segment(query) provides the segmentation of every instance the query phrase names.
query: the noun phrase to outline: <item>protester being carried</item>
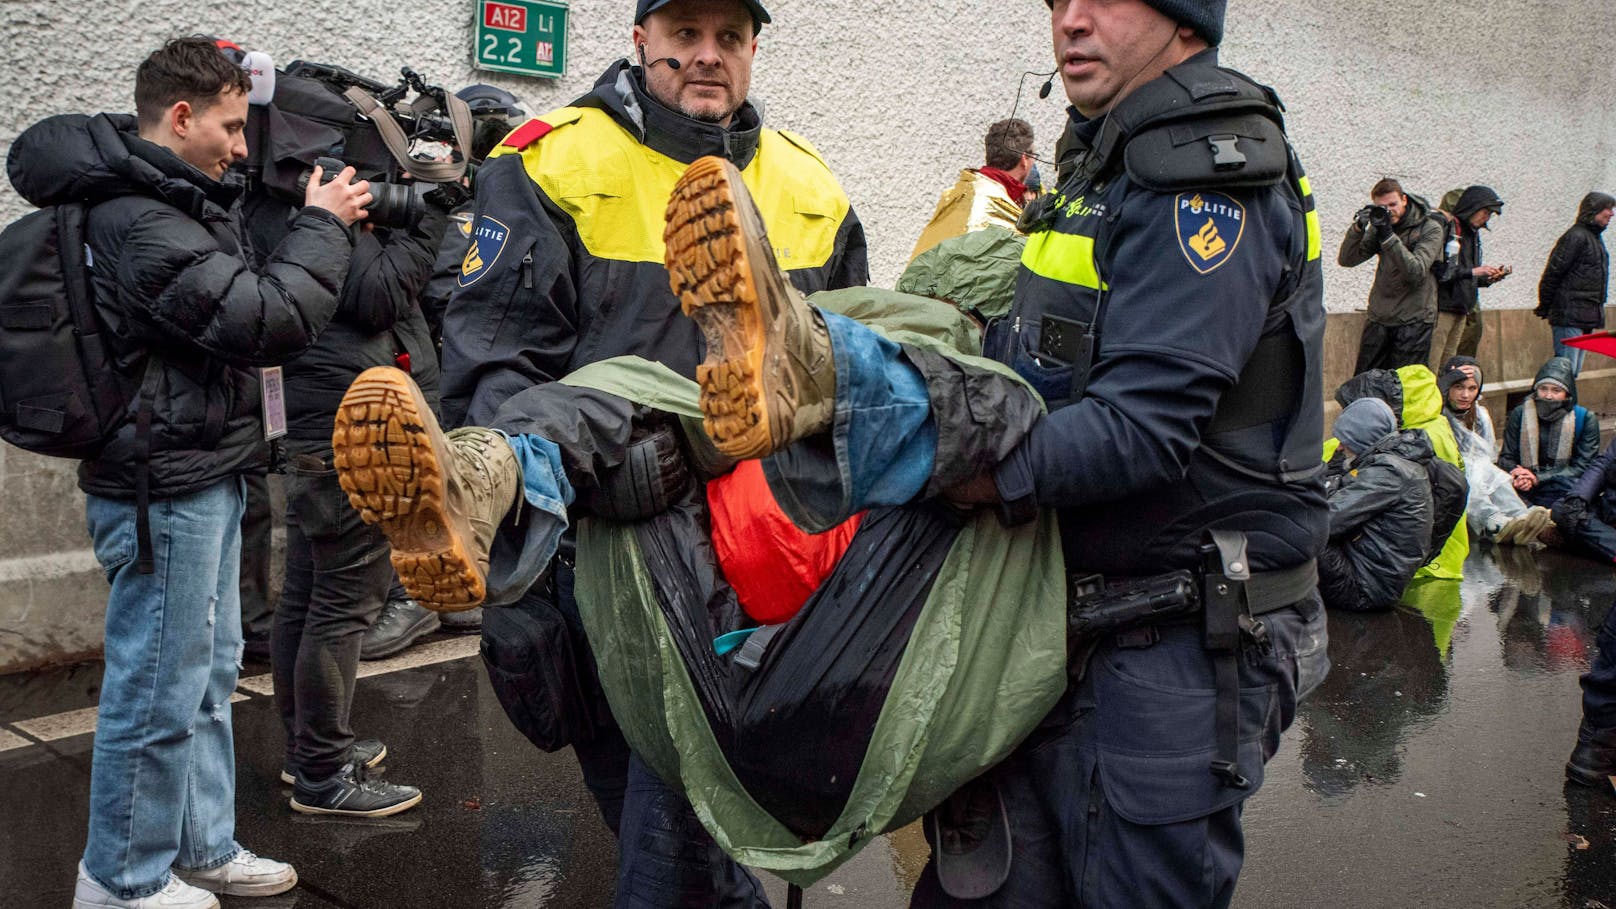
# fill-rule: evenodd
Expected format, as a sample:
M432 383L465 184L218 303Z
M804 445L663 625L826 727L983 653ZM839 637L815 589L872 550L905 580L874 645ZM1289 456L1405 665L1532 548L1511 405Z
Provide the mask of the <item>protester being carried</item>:
M1599 449L1600 434L1597 419L1586 409L1577 404L1576 382L1571 362L1561 357L1551 357L1537 373L1532 397L1509 413L1502 437L1502 451L1497 464L1510 473L1514 487L1528 504L1550 507L1569 491L1574 481L1591 464Z
M1346 458L1345 470L1334 474L1329 481L1330 529L1329 544L1319 559L1320 592L1327 607L1359 611L1387 609L1397 602L1417 569L1430 556L1433 515L1433 500L1427 465L1436 456L1425 434L1417 430L1397 431L1397 420L1388 404L1376 398L1361 398L1344 409L1335 422L1335 437L1339 442L1337 458Z

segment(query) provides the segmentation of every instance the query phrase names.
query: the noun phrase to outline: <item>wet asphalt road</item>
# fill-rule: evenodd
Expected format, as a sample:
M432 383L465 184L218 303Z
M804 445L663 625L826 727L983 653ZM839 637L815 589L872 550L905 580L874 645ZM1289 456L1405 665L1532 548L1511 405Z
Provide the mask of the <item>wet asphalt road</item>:
M1305 704L1247 811L1248 859L1235 901L1236 907L1555 907L1616 909L1616 795L1563 787L1562 772L1580 714L1577 679L1591 658L1593 636L1616 594L1616 570L1560 553L1474 552L1463 584L1421 589L1406 608L1375 616L1331 615L1332 675ZM393 819L345 822L294 815L276 778L282 739L270 699L256 694L234 706L238 749L238 839L257 851L296 863L303 883L281 898L224 900L229 909L599 907L611 905L614 845L587 794L570 753L543 755L512 730L489 691L475 656L375 676L360 681L354 712L359 731L389 743L388 778L423 787L423 806ZM0 751L0 909L68 906L86 818L90 736L80 735ZM926 850L912 829L874 841L859 857L808 892L807 907L900 907ZM92 705L100 667L0 679L0 741L21 721ZM768 879L775 906L784 906L784 887Z

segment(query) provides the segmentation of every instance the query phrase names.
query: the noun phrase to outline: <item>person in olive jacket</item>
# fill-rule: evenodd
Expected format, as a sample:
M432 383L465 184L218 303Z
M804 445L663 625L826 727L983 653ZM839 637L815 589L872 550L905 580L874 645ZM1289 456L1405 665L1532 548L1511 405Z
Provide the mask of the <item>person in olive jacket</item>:
M1573 375L1579 375L1586 351L1564 345L1565 339L1604 328L1603 308L1608 297L1609 257L1602 235L1616 209L1616 196L1592 191L1581 200L1576 221L1558 240L1545 265L1538 289L1539 303L1534 313L1549 322L1552 328L1555 356L1570 360Z

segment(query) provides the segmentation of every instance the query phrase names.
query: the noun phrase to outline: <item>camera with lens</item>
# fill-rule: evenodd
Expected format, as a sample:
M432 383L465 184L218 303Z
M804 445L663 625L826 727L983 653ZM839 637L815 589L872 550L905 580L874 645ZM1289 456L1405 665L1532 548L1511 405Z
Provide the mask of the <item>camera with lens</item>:
M1371 227L1379 228L1391 225L1392 221L1391 211L1385 206L1376 204L1371 204L1365 206L1356 213L1354 220L1360 229L1367 229Z
M430 143L460 151L469 138L470 116L463 102L441 88L427 83L409 67L402 67L399 83L388 85L335 65L294 61L275 75L272 101L250 107L247 128L248 157L244 169L250 187L265 190L300 203L315 164L324 168L323 180L333 179L345 166L355 167L356 178L370 181L373 200L367 207L367 223L380 227L407 228L421 221L427 194L435 192L452 200L465 194L458 181L466 170L463 156L446 163L417 151ZM459 106L466 128L457 131L454 106Z

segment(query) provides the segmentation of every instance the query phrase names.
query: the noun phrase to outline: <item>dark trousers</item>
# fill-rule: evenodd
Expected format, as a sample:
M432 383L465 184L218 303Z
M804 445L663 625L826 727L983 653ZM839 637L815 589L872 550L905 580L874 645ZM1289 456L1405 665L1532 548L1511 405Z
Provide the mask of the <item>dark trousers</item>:
M1608 612L1596 638L1596 653L1588 672L1581 677L1583 692L1583 734L1597 739L1599 744L1616 746L1616 606Z
M274 604L270 602L271 566L270 562L272 515L267 473L248 473L243 475L246 490L244 514L241 523L242 551L240 581L241 625L244 639L266 640L271 633L274 617Z
M287 736L287 762L308 779L325 779L348 763L354 736L349 722L362 636L378 615L393 577L388 545L379 528L362 522L324 459L297 454L288 477L286 578L276 617L271 656L276 700Z
M1590 515L1587 520L1573 530L1561 528L1561 533L1565 540L1568 548L1607 563L1616 563L1616 528Z
M1406 365L1427 363L1433 336L1434 324L1417 322L1398 325L1387 325L1370 319L1365 322L1361 338L1359 352L1354 374L1359 374L1372 369L1396 369Z
M1083 680L1072 688L1029 741L983 778L997 784L1008 812L1013 849L1009 880L991 897L967 903L945 895L931 860L917 883L911 906L1023 909L1122 909L1126 907L1228 907L1243 860L1242 805L1261 784L1264 762L1276 752L1282 731L1291 724L1299 698L1321 682L1328 668L1324 611L1316 599L1262 617L1274 646L1267 654L1245 647L1240 658L1241 714L1240 772L1253 782L1248 791L1224 787L1208 769L1216 751L1214 664L1202 645L1200 627L1185 623L1160 627L1161 640L1147 647L1121 647L1114 638L1096 649Z
M1331 543L1318 557L1319 591L1326 608L1355 611L1371 611L1348 554L1347 544L1343 543Z
M1550 508L1562 498L1569 493L1577 478L1576 476L1561 476L1540 482L1530 490L1520 493L1521 498L1529 505Z

